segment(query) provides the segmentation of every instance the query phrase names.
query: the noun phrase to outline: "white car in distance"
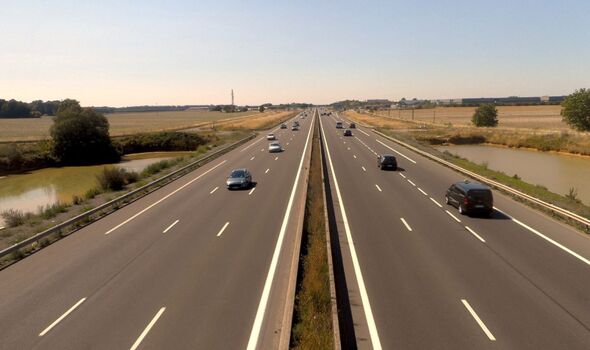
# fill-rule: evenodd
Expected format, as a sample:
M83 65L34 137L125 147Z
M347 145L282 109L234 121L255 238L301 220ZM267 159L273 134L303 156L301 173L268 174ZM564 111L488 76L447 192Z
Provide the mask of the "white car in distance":
M274 133L269 133L269 135L268 133L266 137L267 139L268 140L276 140L276 135L275 137Z

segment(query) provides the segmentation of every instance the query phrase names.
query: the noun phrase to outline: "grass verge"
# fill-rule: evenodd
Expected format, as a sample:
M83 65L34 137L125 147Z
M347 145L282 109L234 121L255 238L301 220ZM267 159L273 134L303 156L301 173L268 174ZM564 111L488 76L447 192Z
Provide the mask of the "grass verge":
M295 301L290 348L295 349L333 349L333 339L330 286L324 211L321 160L319 137L319 128L317 124L313 135L311 163L305 213L304 229L302 237L302 245Z
M503 184L539 199L575 213L584 217L590 218L590 206L584 205L576 196L574 192L567 195L562 195L549 191L546 187L539 185L533 185L522 180L517 176L511 176L499 171L489 169L485 164L478 164L461 157L454 155L447 151L441 152L431 147L424 142L417 140L406 134L388 129L382 129L378 128L377 130L383 133L396 138L424 151L443 159L463 168ZM512 194L504 192L515 199L530 206L538 209L552 216L568 223L587 233L590 233L590 228L563 217L550 210L532 203Z

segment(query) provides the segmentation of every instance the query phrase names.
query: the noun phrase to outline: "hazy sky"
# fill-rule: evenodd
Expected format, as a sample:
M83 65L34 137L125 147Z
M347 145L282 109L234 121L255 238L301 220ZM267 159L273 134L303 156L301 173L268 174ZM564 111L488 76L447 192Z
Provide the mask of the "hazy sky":
M345 99L390 98L433 98L561 94L568 94L577 88L590 87L590 1L518 1L341 1L303 0L281 1L164 1L0 0L0 97L24 100L76 98L84 105L194 104L229 103L230 88L234 88L238 104L297 102L327 103Z

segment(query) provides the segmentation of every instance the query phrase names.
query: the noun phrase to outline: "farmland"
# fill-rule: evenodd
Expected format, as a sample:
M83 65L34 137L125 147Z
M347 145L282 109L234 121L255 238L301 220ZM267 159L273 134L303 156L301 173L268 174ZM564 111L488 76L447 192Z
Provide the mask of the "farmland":
M256 111L233 113L214 112L205 110L187 110L185 111L153 112L129 113L115 113L106 115L110 124L110 132L111 136L117 136L133 134L143 132L148 132L183 129L201 125L210 122L215 122L224 120L244 117L250 115L258 117L265 116L274 116L276 112L268 112L260 113ZM49 138L49 130L53 122L51 117L43 117L41 118L5 119L0 119L0 142L21 141L32 141L45 139Z
M561 106L557 105L541 105L539 106L497 106L498 112L499 126L505 128L519 128L539 130L569 130L568 125L563 122L560 114ZM450 123L453 126L470 126L475 107L439 107L431 109L416 109L413 113L415 122L421 122L445 125ZM377 114L407 120L412 120L412 109L402 110L378 111Z

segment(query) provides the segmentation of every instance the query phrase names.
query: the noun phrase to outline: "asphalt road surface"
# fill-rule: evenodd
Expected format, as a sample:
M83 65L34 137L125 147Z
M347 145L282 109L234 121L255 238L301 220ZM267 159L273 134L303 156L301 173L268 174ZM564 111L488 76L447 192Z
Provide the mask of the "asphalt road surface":
M299 131L273 129L284 149L281 153L268 153L266 135L262 135L183 177L0 272L0 349L214 349L275 348L281 333L280 324L286 302L285 296L298 222L303 216L305 161L309 156L313 118L298 119L302 125ZM256 183L250 190L228 191L224 182L232 169L244 167L250 170Z
M356 339L359 348L394 349L590 349L590 241L588 237L499 193L494 192L496 210L491 218L461 216L455 208L444 204L444 194L450 184L464 179L461 175L386 139L361 126L353 130L353 137L344 137L342 129L335 129L336 120L347 121L333 112L333 116L320 116L336 223L341 247ZM400 167L399 171L382 171L377 166L377 154L395 154Z

